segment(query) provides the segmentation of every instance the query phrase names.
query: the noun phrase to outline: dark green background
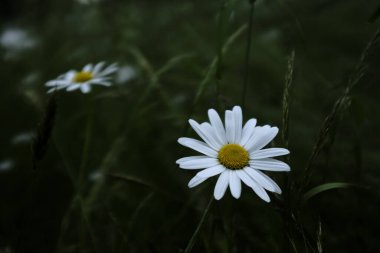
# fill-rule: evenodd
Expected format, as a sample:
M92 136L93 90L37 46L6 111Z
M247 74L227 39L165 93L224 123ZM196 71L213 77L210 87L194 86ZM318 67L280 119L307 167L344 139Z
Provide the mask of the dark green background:
M14 167L8 171L0 171L0 252L130 252L179 252L185 248L213 191L214 178L193 189L187 189L187 183L195 173L179 169L175 162L179 157L195 153L182 147L175 141L184 134L189 116L200 121L206 121L207 109L216 106L215 79L212 74L199 101L194 105L197 90L218 50L218 45L248 21L249 3L243 0L227 1L222 19L224 23L222 33L218 32L218 17L222 1L135 1L109 0L87 5L67 0L3 0L0 5L0 31L13 27L25 29L37 42L35 48L18 51L10 57L6 48L0 47L1 74L0 79L0 162L7 159L14 161ZM366 67L363 76L349 95L347 109L341 112L325 147L312 165L311 183L304 190L329 182L351 182L355 187L327 191L310 199L306 204L293 207L297 217L295 225L282 214L290 206L283 206L281 198L269 204L263 202L244 186L241 200L235 200L228 194L214 205L192 252L294 252L291 240L299 252L318 252L318 243L325 252L378 252L380 157L379 119L380 43L377 38L364 62ZM253 22L253 39L245 119L256 117L260 124L278 125L282 129L282 96L288 56L295 50L295 71L290 107L289 144L292 171L288 179L297 187L302 181L305 167L325 118L353 75L361 55L380 23L368 21L379 6L377 0L313 0L262 0L257 2ZM36 130L49 97L43 84L70 69L80 69L85 63L103 61L135 66L137 77L130 81L110 88L96 87L90 95L61 91L58 97L58 111L52 139L44 159L37 164L37 171L32 171L31 143L13 145L10 141L21 132ZM241 103L241 95L245 72L245 50L247 34L247 29L233 43L222 59L221 111ZM80 198L72 180L77 180L83 157L83 147L86 137L90 142L84 165L86 180L80 183ZM88 180L99 170L126 175L134 180L119 180L104 174L94 180ZM284 188L285 177L283 173L270 174ZM90 189L103 179L104 183L96 195ZM170 58L186 55L173 64L166 65ZM159 75L155 72L165 66L171 66L169 70ZM277 146L284 146L279 134L275 141ZM307 247L300 229L305 231L308 243ZM185 136L195 136L194 131L187 131Z

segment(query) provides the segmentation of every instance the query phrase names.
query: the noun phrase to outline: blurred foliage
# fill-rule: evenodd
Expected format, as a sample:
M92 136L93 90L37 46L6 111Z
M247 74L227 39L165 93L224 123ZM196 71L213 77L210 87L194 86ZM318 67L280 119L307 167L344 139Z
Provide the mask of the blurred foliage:
M193 153L179 146L175 140L184 135L195 136L187 127L189 117L205 122L207 108L218 107L220 111L240 103L245 68L244 64L249 10L249 1L188 1L56 0L2 0L1 5L1 34L11 31L16 40L1 40L0 111L1 115L0 162L13 161L0 167L0 252L179 252L185 248L211 195L215 179L189 191L187 183L194 173L178 169L175 162L178 158ZM377 252L378 247L380 162L379 116L380 44L377 39L363 62L365 70L357 84L345 98L343 110L339 111L319 153L310 166L310 181L302 188L305 168L326 117L354 74L362 53L373 36L379 24L377 20L378 0L359 1L351 0L279 0L273 1L257 0L254 13L252 51L245 114L246 119L254 117L262 124L282 125L282 101L288 58L295 51L294 69L289 108L289 141L291 173L272 175L284 190L283 196L273 196L271 204L263 203L245 186L241 200L236 201L228 194L214 205L192 252L329 252ZM69 70L81 68L84 64L103 60L133 67L136 75L131 81L120 78L112 88L97 87L87 96L77 92L58 94L55 124L46 155L33 171L30 132L35 130L43 115L48 98L44 83ZM333 182L343 182L359 186L320 192L306 203L299 201L301 195L314 187ZM217 82L212 62L218 54L218 50L234 33L236 37L224 53L220 63L221 79ZM278 147L284 144L279 135L275 140ZM220 97L215 95L216 82L220 87ZM224 25L218 30L218 20L222 20ZM223 15L219 16L223 3L225 7ZM205 86L203 92L199 93L200 84Z

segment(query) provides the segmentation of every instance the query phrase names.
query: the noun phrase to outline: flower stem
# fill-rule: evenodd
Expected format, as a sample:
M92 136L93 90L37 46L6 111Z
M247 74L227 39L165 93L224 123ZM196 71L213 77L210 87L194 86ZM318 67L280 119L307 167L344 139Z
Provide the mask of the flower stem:
M183 251L186 253L190 253L197 239L199 233L208 215L212 205L214 198L213 196L212 196L206 208L203 213L202 217L197 227L188 243L186 249Z
M249 79L250 60L251 48L252 40L253 20L254 8L255 0L249 0L250 6L249 21L248 28L248 32L246 48L245 61L245 74L243 87L242 96L242 108L244 112L245 106L246 96L248 87Z
M217 59L215 75L216 83L215 81L216 99L216 106L219 110L220 108L220 98L221 94L220 91L220 87L222 79L222 73L223 53L224 35L225 25L224 18L225 20L226 1L223 1L221 5L220 10L218 16L218 25L217 29L218 31L217 38L218 36L217 43Z
M88 100L86 102L86 107L87 119L85 131L85 136L82 153L82 158L78 175L78 183L77 181L78 186L78 190L80 191L85 177L86 169L88 158L89 150L91 143L92 128L93 120L93 113L92 109L91 102L92 101Z

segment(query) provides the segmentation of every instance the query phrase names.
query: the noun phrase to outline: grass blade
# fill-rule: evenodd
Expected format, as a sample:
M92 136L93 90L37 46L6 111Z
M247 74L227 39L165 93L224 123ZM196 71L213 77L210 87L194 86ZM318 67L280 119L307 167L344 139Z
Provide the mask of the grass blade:
M317 242L317 253L323 253L322 240L322 224L320 220L319 219L317 233L316 235L317 239L316 244Z
M183 251L186 253L190 253L197 239L199 233L208 215L212 205L214 198L213 196L212 196L205 210L204 211L201 219L197 226L197 227L192 236L185 250Z
M323 148L328 148L328 146L326 145L328 137L332 138L332 133L340 119L341 115L346 111L351 100L350 97L351 92L355 86L359 83L367 72L367 66L366 61L371 52L373 48L377 47L380 43L380 28L377 30L365 49L364 50L356 67L344 90L341 95L336 101L333 106L332 109L326 118L321 129L317 140L310 157L305 168L304 177L302 181L302 185L301 189L307 185L310 179L311 174L312 170L312 165L315 159L316 159Z
M32 144L32 150L33 168L35 171L38 161L42 160L47 150L49 142L51 138L55 122L57 111L57 105L56 94L53 94L49 99L45 109L44 114L41 121L38 125Z
M356 185L349 183L339 182L335 182L333 183L326 183L315 187L306 192L303 196L303 200L306 201L315 196L326 191L334 189L338 189L356 186Z
M372 23L378 20L380 16L380 6L378 6L376 10L375 10L371 16L368 21L371 23Z
M293 49L289 57L287 67L287 72L285 78L285 83L283 95L282 108L282 139L285 147L288 148L289 123L289 109L291 101L291 97L290 94L292 86L293 81L294 69L295 51Z
M177 56L175 56L168 60L168 62L162 67L155 72L155 75L160 76L165 73L169 71L182 62L186 60L194 57L194 54L192 53L184 53L186 54L181 54Z
M143 186L154 190L157 187L155 187L149 183L146 182L138 178L131 176L123 174L117 173L109 173L108 176L112 177L110 178L119 179L128 182L130 182L141 185Z
M216 56L211 63L209 67L203 80L201 81L197 90L193 104L194 108L198 103L204 91L211 79L214 75L216 70L218 60L218 56ZM228 38L222 49L222 56L224 56L230 47L235 41L244 31L247 27L246 25L243 25L235 32Z
M251 51L253 27L253 18L254 12L255 0L251 0L249 1L250 5L250 8L248 24L247 44L246 44L245 65L245 74L243 86L242 95L242 108L244 112L245 106L246 96L249 82L249 78L250 60Z

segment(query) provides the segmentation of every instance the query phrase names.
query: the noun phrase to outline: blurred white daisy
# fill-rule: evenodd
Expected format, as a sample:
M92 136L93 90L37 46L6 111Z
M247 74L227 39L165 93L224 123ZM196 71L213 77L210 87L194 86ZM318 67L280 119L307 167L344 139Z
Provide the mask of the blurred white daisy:
M30 50L37 46L38 42L27 30L22 28L16 27L10 27L3 30L0 35L0 46L5 49L5 59L13 59L17 58L20 54L26 50Z
M55 91L55 90L66 89L66 91L72 91L80 89L82 93L87 93L91 91L92 85L96 85L111 86L111 79L110 75L117 71L119 69L115 63L108 66L104 68L106 62L101 62L95 65L89 64L85 65L81 71L71 70L55 79L47 82L45 85L52 88L47 92L49 93Z
M22 144L28 144L32 142L34 135L34 134L35 133L27 131L29 132L22 132L18 134L12 138L11 142L13 145Z
M33 48L36 44L36 43L35 39L31 37L29 33L24 29L18 28L7 28L1 33L0 38L0 45L5 48L11 50L19 51L20 50Z
M14 162L12 160L8 159L6 160L0 161L0 172L3 172L11 170L14 166Z
M210 122L199 124L190 118L189 123L198 135L202 138L204 142L189 138L179 138L178 142L182 145L204 154L200 156L192 156L179 159L176 163L183 169L203 169L190 180L188 186L191 188L200 184L209 178L214 176L219 175L214 191L214 197L218 200L224 196L226 190L229 186L232 196L238 199L241 194L241 181L251 188L260 198L267 202L271 201L265 190L281 194L281 189L274 181L261 171L290 171L290 167L284 162L270 158L289 154L289 150L282 148L263 148L273 140L278 132L278 128L267 125L263 126L256 126L256 119L251 119L242 127L242 112L240 106L235 106L232 111L228 109L225 113L225 128L216 110L210 109L208 112Z
M136 69L133 66L127 65L120 67L116 75L115 79L118 84L124 84L136 77L137 73Z

